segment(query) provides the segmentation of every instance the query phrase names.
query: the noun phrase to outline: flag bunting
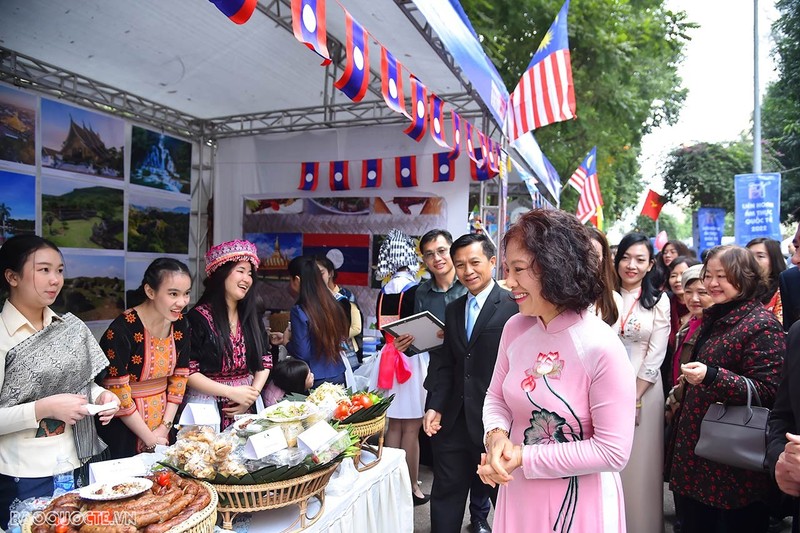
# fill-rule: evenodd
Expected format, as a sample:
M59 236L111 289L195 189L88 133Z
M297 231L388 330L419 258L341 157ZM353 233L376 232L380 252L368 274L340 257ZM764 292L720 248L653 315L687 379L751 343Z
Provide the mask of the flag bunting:
M357 102L362 100L366 93L369 82L368 34L360 24L345 10L346 20L346 67L341 77L333 84L353 101Z
M417 141L421 141L425 133L427 121L426 120L426 107L427 109L426 86L412 75L410 79L412 94L413 95L411 124L403 131L409 136Z
M433 182L452 182L455 178L454 164L455 160L450 158L450 153L447 152L434 153L432 158L433 164Z
M332 161L330 164L330 171L329 178L330 190L333 191L349 190L348 161Z
M318 182L319 168L319 162L305 162L301 164L301 176L300 183L298 187L299 190L310 191L316 190Z
M327 46L326 18L325 13L325 0L291 0L293 33L296 39L318 54L324 61L320 64L324 66L332 63Z
M402 156L395 158L396 184L399 188L416 187L417 185L416 170L416 156Z
M362 188L379 188L381 185L382 163L381 159L362 160Z
M398 113L409 116L405 109L404 96L402 86L402 66L400 62L396 60L392 54L382 46L381 48L381 70L382 78L381 87L384 100L389 108Z

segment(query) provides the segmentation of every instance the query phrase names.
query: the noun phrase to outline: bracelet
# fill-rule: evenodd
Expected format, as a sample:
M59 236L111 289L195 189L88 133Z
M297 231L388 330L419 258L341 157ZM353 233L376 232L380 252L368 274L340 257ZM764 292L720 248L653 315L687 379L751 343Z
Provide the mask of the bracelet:
M491 435L499 432L503 433L507 438L509 434L510 433L506 430L498 427L492 429L487 432L485 436L484 443L485 448L488 448L488 440Z
M143 451L148 453L152 453L154 452L157 445L155 444L153 445L144 447L143 450Z
M163 422L162 420L162 425L164 425L169 431L174 426L174 422L172 421L168 421L164 420Z

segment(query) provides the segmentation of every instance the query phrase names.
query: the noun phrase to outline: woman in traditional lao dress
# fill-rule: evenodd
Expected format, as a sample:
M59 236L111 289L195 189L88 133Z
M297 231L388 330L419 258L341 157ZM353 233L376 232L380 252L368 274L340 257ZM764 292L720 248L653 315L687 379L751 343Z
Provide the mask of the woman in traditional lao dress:
M501 484L494 516L494 532L626 532L624 505L619 472L628 460L633 438L635 407L635 377L623 346L613 329L588 308L601 295L600 262L585 230L575 216L556 210L535 209L522 216L504 236L506 283L521 311L506 322L483 412L486 452L477 471L486 484Z
M192 350L187 402L212 402L218 407L222 430L232 423L236 414L255 413L255 403L267 381L273 363L265 328L256 309L255 293L252 289L255 273L259 262L255 245L245 240L234 240L214 246L206 255L206 271L205 290L198 303L188 314L191 327Z
M94 383L94 379L108 364L88 327L71 313L60 317L50 307L55 301L64 283L64 265L60 250L52 243L33 234L9 238L0 249L0 290L9 292L0 314L0 529L6 528L9 520L9 506L13 500L53 495L53 473L60 456L73 465L76 477L86 473L85 465L104 451L107 446L98 438L92 418L88 415L86 404L111 404L111 408L98 414L100 422L107 425L120 406L113 394Z
M141 303L127 310L113 321L99 341L109 361L108 373L101 383L119 397L122 405L117 417L100 432L108 444L113 458L129 457L144 451L153 451L157 444L168 445L170 429L176 421L175 416L184 396L189 370L189 327L182 310L188 305L191 280L188 268L182 262L169 258L160 258L153 261L145 271L139 293L144 299Z

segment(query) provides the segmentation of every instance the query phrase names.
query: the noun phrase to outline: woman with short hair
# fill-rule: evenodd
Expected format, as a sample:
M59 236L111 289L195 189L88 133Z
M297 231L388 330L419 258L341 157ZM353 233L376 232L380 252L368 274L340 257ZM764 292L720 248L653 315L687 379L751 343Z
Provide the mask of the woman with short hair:
M746 470L698 457L694 451L699 439L702 420L710 405L716 402L723 402L729 405L746 405L748 397L747 378L751 381L763 407L772 407L778 387L785 350L784 332L776 317L760 303L767 287L759 266L752 254L744 248L736 246L717 246L707 255L702 272L704 285L714 303L704 314L690 362L681 365L682 378L686 383L683 402L674 419L673 455L669 478L670 489L680 498L679 509L683 533L715 531L756 533L768 531L769 511L766 503L770 482L768 473Z

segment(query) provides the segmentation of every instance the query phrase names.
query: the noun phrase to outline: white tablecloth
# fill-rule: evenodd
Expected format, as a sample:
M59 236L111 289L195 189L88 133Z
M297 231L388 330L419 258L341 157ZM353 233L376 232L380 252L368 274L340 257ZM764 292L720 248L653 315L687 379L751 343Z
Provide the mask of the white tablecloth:
M326 491L324 512L318 521L305 530L309 532L353 533L413 532L414 514L409 475L403 450L384 447L381 462L371 469L358 473L355 483L340 494L334 495ZM258 512L235 521L234 528L239 533L268 533L284 531L298 515L298 507L294 505L283 508ZM313 499L308 511L309 516L314 516L319 507L317 500ZM328 487L333 488L334 479Z

